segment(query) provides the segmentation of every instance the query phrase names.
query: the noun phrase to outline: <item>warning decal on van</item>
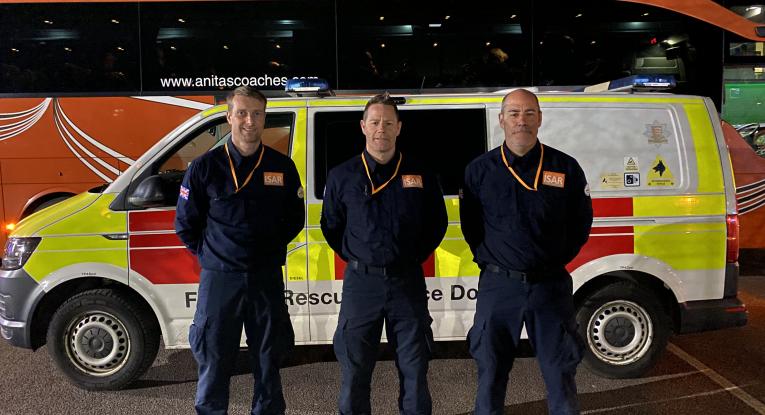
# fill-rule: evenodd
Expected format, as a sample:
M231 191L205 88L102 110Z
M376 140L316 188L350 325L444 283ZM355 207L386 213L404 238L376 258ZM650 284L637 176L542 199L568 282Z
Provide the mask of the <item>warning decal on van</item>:
M625 187L639 187L640 185L640 173L625 173L624 176L624 183Z
M633 156L634 157L624 157L624 168L625 172L639 172L639 169L638 158Z
M658 154L648 173L648 186L674 186L674 181L673 176L667 164Z
M604 173L606 174L601 174L599 184L599 189L618 189L623 187L623 178L621 173Z

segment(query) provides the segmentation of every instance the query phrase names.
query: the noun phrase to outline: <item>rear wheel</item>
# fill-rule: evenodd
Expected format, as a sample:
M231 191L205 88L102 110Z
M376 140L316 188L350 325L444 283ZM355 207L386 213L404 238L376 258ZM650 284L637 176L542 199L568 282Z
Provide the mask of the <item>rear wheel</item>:
M597 290L584 300L577 312L580 333L586 341L585 365L598 374L610 378L628 378L641 376L655 364L666 346L671 331L669 319L654 294L632 282L624 281L612 284Z
M61 371L76 385L87 390L118 390L140 377L151 365L157 353L159 345L159 330L153 316L146 310L115 290L107 289L98 289L83 292L68 300L57 310L51 321L47 336L48 349L53 359Z

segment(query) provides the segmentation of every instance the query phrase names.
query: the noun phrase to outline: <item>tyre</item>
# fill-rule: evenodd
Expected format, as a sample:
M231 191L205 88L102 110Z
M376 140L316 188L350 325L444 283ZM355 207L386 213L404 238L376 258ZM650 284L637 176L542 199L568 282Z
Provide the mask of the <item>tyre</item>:
M577 310L577 321L579 325L579 332L587 345L583 363L598 375L609 378L631 378L641 376L656 363L666 346L671 332L670 321L655 294L630 281L622 281L601 288L588 296Z
M144 374L153 362L158 352L160 333L152 314L114 289L96 289L83 292L67 300L54 314L48 329L47 338L48 350L57 366L74 385L87 390L119 390Z

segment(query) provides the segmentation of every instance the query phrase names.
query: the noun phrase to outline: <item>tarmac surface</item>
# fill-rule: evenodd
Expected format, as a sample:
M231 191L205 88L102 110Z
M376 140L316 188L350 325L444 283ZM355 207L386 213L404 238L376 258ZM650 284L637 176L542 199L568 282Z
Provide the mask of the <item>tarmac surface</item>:
M576 377L583 414L765 414L765 266L754 262L743 268L739 295L749 309L749 323L746 327L672 337L669 346L655 368L640 379L618 380L600 378L581 366ZM0 414L72 414L76 413L141 414L192 414L197 379L196 365L189 350L161 350L153 366L144 377L125 390L114 392L88 392L71 385L55 367L45 348L36 352L14 348L0 340ZM336 413L336 399L340 381L340 371L330 346L304 346L296 348L288 367L282 369L283 382L288 408L287 415L330 415ZM434 403L434 414L458 415L471 413L476 387L476 369L464 342L439 344L436 358L430 363L429 380ZM506 400L506 414L546 414L544 385L534 358L516 359ZM397 414L398 381L395 366L385 349L374 373L372 403L375 414ZM231 379L230 414L249 414L252 386L247 355L244 350L239 356L237 374Z

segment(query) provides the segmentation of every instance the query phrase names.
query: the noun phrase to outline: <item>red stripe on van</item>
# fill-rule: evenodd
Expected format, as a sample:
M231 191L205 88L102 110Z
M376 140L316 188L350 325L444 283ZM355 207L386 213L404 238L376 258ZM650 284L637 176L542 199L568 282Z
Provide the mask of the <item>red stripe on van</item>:
M435 277L435 258L434 253L431 253L424 263L422 265L423 272L425 277L427 278L431 277Z
M628 217L633 215L633 203L632 198L599 198L592 200L593 209L595 217L620 217L624 216Z
M591 230L590 235L613 234L617 234L626 233L633 234L635 229L631 226L614 226L612 227L592 227Z
M343 280L344 278L344 273L346 266L347 268L347 262L343 261L335 252L334 256L334 260L335 280Z
M200 267L196 258L187 248L176 248L174 249L131 249L129 252L131 269L144 277L154 284L190 284L199 282Z
M611 255L620 254L630 254L634 253L634 242L633 227L628 226L624 227L613 227L593 228L590 236L587 242L576 257L565 267L570 272L587 263L593 260ZM626 233L628 235L608 235L608 234Z
M183 243L175 233L169 233L165 234L152 234L130 235L129 242L129 247L132 248L157 247L177 247L179 246L184 247Z
M139 211L129 212L128 221L128 228L131 233L129 239L129 254L131 270L139 274L154 284L190 284L199 282L200 268L197 259L184 245L174 232L175 210L159 210L155 211ZM135 235L134 232L143 232L145 231L165 231L169 233Z
M175 209L171 210L153 211L141 211L129 212L128 220L129 224L128 226L129 232L153 231L162 230L174 230Z

